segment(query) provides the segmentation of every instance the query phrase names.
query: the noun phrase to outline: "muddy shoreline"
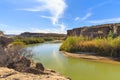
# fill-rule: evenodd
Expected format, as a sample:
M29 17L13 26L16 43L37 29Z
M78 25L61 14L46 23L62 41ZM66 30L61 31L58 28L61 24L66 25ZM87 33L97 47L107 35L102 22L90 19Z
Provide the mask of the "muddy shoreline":
M94 52L93 54L91 53L82 54L83 52L76 53L72 53L63 51L60 51L60 53L67 57L77 58L80 59L84 59L98 62L109 63L116 64L120 64L120 60L119 62L117 59L109 57L105 57L94 55L93 56Z

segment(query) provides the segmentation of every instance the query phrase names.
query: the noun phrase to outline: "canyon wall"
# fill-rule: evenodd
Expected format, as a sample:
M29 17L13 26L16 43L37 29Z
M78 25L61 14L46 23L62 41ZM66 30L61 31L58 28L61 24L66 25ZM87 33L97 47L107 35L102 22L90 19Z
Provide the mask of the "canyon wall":
M107 37L110 31L117 36L119 36L120 34L120 23L116 23L114 24L106 24L93 26L85 27L75 28L71 30L67 30L67 36L82 36L91 38L100 37L98 36L103 37Z
M22 33L18 36L29 37L66 37L66 35L65 34L61 34L51 33L35 33L26 32Z

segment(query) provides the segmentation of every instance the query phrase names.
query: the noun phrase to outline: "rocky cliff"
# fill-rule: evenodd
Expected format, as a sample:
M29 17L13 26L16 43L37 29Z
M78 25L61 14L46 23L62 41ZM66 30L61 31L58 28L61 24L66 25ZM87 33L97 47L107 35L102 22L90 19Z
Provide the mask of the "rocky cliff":
M120 23L116 23L114 24L106 24L93 26L89 26L77 28L75 28L71 30L67 30L67 36L86 36L90 38L94 38L99 36L103 37L107 37L107 36L111 30L111 32L112 32L117 36L119 36L120 34Z
M18 36L27 37L66 37L66 35L64 34L51 33L33 33L29 32L26 32L22 33Z

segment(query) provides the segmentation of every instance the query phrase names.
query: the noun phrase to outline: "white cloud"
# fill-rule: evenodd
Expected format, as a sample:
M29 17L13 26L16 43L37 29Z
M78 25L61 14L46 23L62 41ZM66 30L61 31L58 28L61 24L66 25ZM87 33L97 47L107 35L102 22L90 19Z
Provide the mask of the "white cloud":
M59 19L63 17L64 12L67 6L67 3L66 5L65 0L34 0L39 3L40 3L40 5L32 8L30 8L18 9L21 10L29 11L36 12L46 12L46 11L50 13L50 16L43 15L39 16L42 18L49 19L52 21L53 26L58 26L51 29L43 29L45 30L41 29L43 30L37 28L33 28L32 31L39 32L48 33L52 32L50 33L65 33L66 26L63 24L59 23Z
M36 12L41 11L47 11L52 15L50 16L43 16L45 17L41 16L44 18L46 18L51 19L53 24L57 24L59 19L61 18L67 6L65 2L65 0L36 0L36 2L40 3L40 5L36 7L31 8L27 8L21 9L19 10L32 11L38 11Z
M60 32L58 33L67 33L65 32L66 30L66 26L64 24L60 24Z
M76 17L75 20L76 21L80 20L80 17Z
M37 33L66 33L65 30L65 26L63 25L60 26L62 27L53 28L49 29L45 29L35 28L30 28L30 31Z
M60 28L61 26L61 31L64 31L66 27L64 26L66 25L61 24Z
M5 30L5 32L3 33L8 34L12 34L19 35L19 34L27 31L24 30Z
M92 17L92 13L88 13L82 18L81 19L81 20L85 20L89 18L91 15Z
M97 24L108 23L115 23L120 22L120 17L118 18L112 18L108 19L96 20L92 20L87 22L92 23L96 24L97 22Z
M41 18L52 19L52 17L46 16L40 16Z
M0 24L0 28L7 27L9 26L5 24Z
M92 16L92 13L88 12L90 13L88 13L84 16L82 18L78 17L77 17L73 20L77 21L79 20L83 21L87 19Z
M41 33L57 33L61 34L62 33L66 33L66 27L63 23L61 24L56 24L56 27L51 27L46 29L40 28L37 27L30 24L27 24L26 28L25 28L20 27L22 28L18 27L16 30L14 26L4 24L0 24L0 30L1 30L6 34L19 34L24 32L28 32ZM27 27L28 26L30 27Z
M30 28L29 30L36 33L50 33L51 32L50 29L46 29L34 28Z

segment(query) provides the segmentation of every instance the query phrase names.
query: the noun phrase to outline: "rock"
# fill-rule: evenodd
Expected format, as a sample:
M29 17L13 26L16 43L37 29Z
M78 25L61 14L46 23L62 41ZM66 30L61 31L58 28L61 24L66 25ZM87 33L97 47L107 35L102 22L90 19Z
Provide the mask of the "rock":
M15 70L3 67L0 67L0 77L1 75L0 80L72 80L61 75L58 75L58 74L47 71L47 73L50 73L48 75L44 74L36 74L38 75L28 73L24 73L16 71ZM28 70L32 71L29 69L28 69ZM6 77L3 76L4 74L5 76ZM33 71L34 71L34 70L33 69Z
M42 64L40 63L36 63L36 69L40 69L38 70L44 71L44 68Z
M51 72L56 73L56 71L52 70L50 70Z
M8 68L11 68L21 72L21 71L25 71L26 69L26 68L30 67L31 61L23 57L20 61L14 62L7 65Z
M25 71L25 72L35 74L45 74L41 71L33 68L27 68Z
M8 73L1 75L0 74L0 78L5 78L12 75L16 74L16 72L10 72L12 73Z
M120 23L115 23L117 24L108 24L98 25L94 26L86 27L75 28L71 30L67 30L67 36L83 36L91 38L102 37L107 37L110 31L112 31L113 32L115 37L119 36L120 34Z
M11 38L6 37L4 36L0 36L0 45L2 45L2 47L7 47L7 45L11 43L12 41L13 43L13 39Z
M20 61L15 62L8 64L8 66L6 67L11 68L17 70L15 71L24 72L36 74L43 74L44 72L43 73L44 69L44 68L42 64L41 63L37 63L35 64L36 66L35 67L31 67L31 61L26 58L23 57Z

